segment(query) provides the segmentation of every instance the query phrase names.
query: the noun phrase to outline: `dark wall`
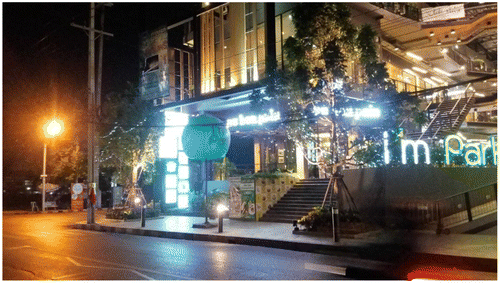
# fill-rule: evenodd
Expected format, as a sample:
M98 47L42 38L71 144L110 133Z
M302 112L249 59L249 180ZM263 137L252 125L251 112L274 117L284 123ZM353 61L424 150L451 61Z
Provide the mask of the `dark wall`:
M389 205L403 201L433 201L454 195L466 192L476 188L497 182L497 168L439 168L422 165L408 165L410 166L390 167L370 168L346 170L343 172L346 185L352 195L356 205L360 212L365 216L374 217L380 216Z

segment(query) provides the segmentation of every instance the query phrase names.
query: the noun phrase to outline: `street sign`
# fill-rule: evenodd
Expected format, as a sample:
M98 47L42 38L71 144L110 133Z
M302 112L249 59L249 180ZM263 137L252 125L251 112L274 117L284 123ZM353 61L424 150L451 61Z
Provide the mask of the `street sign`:
M78 195L79 193L80 195L83 191L83 187L82 184L78 183L77 183L73 185L73 192Z
M71 201L71 209L74 211L79 211L83 210L84 206L84 194L83 194L86 188L85 184L79 183L74 183L71 188L72 192Z

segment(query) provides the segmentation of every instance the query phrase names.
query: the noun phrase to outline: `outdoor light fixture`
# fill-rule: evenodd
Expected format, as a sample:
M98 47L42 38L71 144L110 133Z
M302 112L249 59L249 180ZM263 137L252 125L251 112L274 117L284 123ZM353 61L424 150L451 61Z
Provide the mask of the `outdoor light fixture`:
M444 81L439 78L433 76L429 77L435 81L439 82L440 83L445 83L445 81Z
M481 97L485 97L485 94L476 92L475 95Z
M428 71L418 67L412 67L412 69L416 71L421 73L426 74L428 73Z
M453 28L450 32L451 34L455 34L456 32Z
M445 54L448 53L448 48L443 48L441 51L441 53Z
M46 137L49 138L53 138L61 134L64 128L64 123L59 119L54 119L52 120L43 126L43 129Z
M435 34L432 30L429 35L430 35L432 38Z
M422 57L415 54L411 52L406 52L406 55L416 60L421 61L424 59Z
M440 40L439 42L438 40L437 45L441 45L442 44Z
M43 126L43 130L46 138L53 138L60 135L62 132L64 128L64 123L60 120L56 118L55 118ZM46 182L46 176L47 178L46 169L47 144L45 141L44 145L43 164L43 171L41 176L42 180L42 212L45 212L45 204Z
M403 71L414 76L417 76L417 74L409 69L404 69Z
M457 39L457 43L460 43L461 41L461 39Z
M452 76L451 74L447 72L436 67L434 67L433 70L444 75L448 76Z
M457 44L454 46L456 50L457 48L458 50L459 46Z
M395 47L394 50L396 51L400 50L399 47Z
M466 68L466 66L464 65L460 67L461 70L465 70Z
M423 78L424 81L432 85L432 86L436 86L437 84L433 81L428 78Z
M226 206L223 204L218 204L217 209L216 207L217 211L219 220L218 232L221 233L223 232L223 217L224 213L228 210L227 206Z
M134 201L136 205L140 205L139 204L141 201L142 200L138 197L136 197Z

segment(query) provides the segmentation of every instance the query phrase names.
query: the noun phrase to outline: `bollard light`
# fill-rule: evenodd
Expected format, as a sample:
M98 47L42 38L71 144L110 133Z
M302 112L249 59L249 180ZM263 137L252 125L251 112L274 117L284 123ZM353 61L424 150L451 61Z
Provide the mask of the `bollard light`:
M219 204L216 209L218 214L219 219L219 223L218 232L221 233L223 232L223 217L224 213L228 210L227 206L226 206L223 204Z

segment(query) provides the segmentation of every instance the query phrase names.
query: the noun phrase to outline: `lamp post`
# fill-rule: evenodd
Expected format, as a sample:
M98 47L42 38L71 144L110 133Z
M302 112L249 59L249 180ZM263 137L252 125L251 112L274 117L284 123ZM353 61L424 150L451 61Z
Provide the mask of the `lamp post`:
M218 232L221 233L223 232L223 221L224 213L229 209L223 204L219 204L217 207L218 217L219 219Z
M63 125L64 125L62 121L58 119L54 119L46 123L43 127L45 137L49 138L53 138L61 134L63 129ZM46 204L45 205L46 183L46 158L47 144L45 141L44 143L43 167L43 172L41 176L42 178L42 212L45 212L45 208Z

